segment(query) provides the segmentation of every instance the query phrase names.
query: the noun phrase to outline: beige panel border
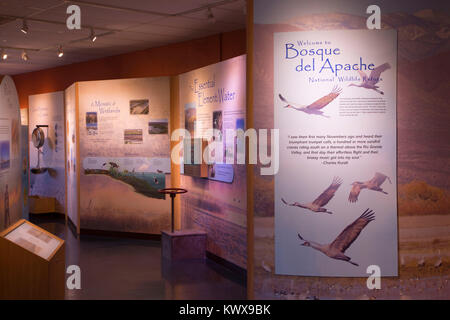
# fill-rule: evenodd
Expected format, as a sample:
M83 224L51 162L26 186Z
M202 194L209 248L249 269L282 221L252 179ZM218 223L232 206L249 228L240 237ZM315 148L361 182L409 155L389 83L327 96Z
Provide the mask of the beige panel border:
M76 138L76 168L77 196L77 225L76 227L78 236L80 233L80 197L80 149L79 136L80 138L79 131L79 83L75 83L75 114L76 134L75 132Z
M171 76L170 79L170 99L169 134L169 140L171 137L171 133L175 130L180 128L180 107L179 88L179 76ZM180 165L176 165L172 160L171 163L171 188L179 188L181 179L180 174ZM177 197L175 197L174 207L175 215L174 217L175 221L175 230L181 230L181 201L180 196ZM170 152L172 153L173 148L180 142L176 141L170 141Z
M249 164L249 150L248 139L246 145L247 180L247 299L254 299L254 222L253 218L254 202L254 165ZM254 0L247 0L247 55L246 78L246 128L254 128L253 100L253 59L254 53L253 40L253 26L254 4Z
M67 193L68 187L67 188L68 173L67 161L68 145L67 136L68 132L67 131L68 129L66 125L67 124L66 111L66 92L67 88L63 91L64 93L64 117L63 115L64 123L64 140L65 144L64 155L65 178L65 202L64 207L65 225L68 226L68 191Z

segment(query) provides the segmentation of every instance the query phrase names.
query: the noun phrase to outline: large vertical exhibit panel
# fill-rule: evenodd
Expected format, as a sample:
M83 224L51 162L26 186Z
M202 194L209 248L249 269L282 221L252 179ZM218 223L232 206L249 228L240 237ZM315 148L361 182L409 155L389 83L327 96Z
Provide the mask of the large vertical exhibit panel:
M443 62L448 61L448 37L442 34L446 13L440 17L432 4L423 4L414 12L408 12L393 2L385 1L378 3L381 9L382 30L367 30L366 3L351 0L344 8L334 1L312 2L254 0L252 68L254 76L254 102L252 115L256 128L278 128L280 132L280 169L276 176L260 176L260 166L255 167L254 184L254 244L253 293L258 298L306 298L312 296L320 298L356 298L370 295L376 298L403 298L406 291L415 298L448 297L445 269L449 262L449 172L446 164L448 128L449 113L445 111L449 93L444 88L449 82L442 70ZM365 282L350 277L366 275L368 265L378 266L382 276L400 276L382 279L382 290L368 290ZM440 286L439 290L410 291L419 286L424 288ZM320 279L315 276L333 276Z
M274 127L280 130L280 168L275 177L275 272L281 274L319 276L366 276L367 266L378 265L383 276L397 276L396 127L396 30L341 30L336 31L316 31L282 32L274 33ZM325 252L319 245L333 244Z
M71 222L76 227L78 234L80 230L78 199L78 183L77 170L78 166L77 161L77 145L78 141L77 134L77 125L76 121L77 117L77 84L74 84L65 90L65 129L66 143L65 147L66 153L65 161L66 173L66 215Z
M225 61L180 75L180 95L181 127L185 128L190 138L201 138L212 142L212 138L208 136L208 131L214 129L218 134L214 139L220 146L214 152L223 154L223 160L228 155L234 154L233 164L227 164L221 159L216 158L214 162L208 166L207 177L193 177L184 172L181 177L181 185L189 191L181 197L182 224L183 228L203 230L207 232L207 251L228 261L242 268L246 268L247 251L246 246L246 170L244 164L236 164L237 140L233 139L226 141L226 130L245 130L245 108L246 90L245 83L246 75L245 70L246 56L241 56Z
M78 83L78 111L80 176L79 180L80 202L80 222L83 229L156 234L170 225L170 199L157 191L170 186L170 151L169 128L170 106L170 80L167 76L159 78L148 78L82 82Z
M11 77L5 76L0 79L0 177L0 229L1 231L20 219L22 215L22 203L23 199L21 185L21 176L22 168L20 141L20 111L17 93L15 85Z
M60 92L48 93L29 96L29 136L31 140L32 131L38 126L47 126L41 128L44 133L45 141L42 147L38 150L30 140L29 147L30 163L30 168L36 168L39 161L39 167L48 169L45 172L39 173L30 172L30 195L35 196L53 198L55 199L55 212L64 213L65 209L65 168L64 115L64 92Z

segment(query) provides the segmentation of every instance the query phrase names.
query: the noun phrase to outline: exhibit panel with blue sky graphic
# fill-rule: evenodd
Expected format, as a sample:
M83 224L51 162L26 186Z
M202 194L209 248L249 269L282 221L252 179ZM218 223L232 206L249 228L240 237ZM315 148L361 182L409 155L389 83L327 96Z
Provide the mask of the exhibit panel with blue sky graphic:
M78 86L78 101L79 157L82 166L79 173L80 195L80 228L87 229L154 234L158 234L170 225L170 200L157 191L170 186L170 159L169 128L170 108L170 82L168 77L80 82L75 84Z

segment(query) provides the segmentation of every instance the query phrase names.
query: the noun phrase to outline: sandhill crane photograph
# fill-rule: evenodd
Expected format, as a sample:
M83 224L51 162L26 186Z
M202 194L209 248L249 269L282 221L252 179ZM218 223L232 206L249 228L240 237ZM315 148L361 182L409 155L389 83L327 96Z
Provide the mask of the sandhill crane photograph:
M373 178L367 181L363 182L360 181L356 181L351 184L352 188L350 192L348 200L350 201L348 202L354 203L358 201L359 193L360 195L361 190L366 189L374 191L380 192L387 195L388 193L381 188L380 186L384 183L386 179L388 180L391 185L392 183L389 177L382 173L376 172Z
M329 118L329 116L324 115L323 111L320 110L324 108L338 97L342 93L342 89L336 85L331 91L331 92L308 105L300 105L300 104L288 101L285 97L280 94L279 95L280 100L286 104L283 108L290 108L295 110L304 112L308 114L318 115Z
M307 203L302 204L297 202L289 203L283 198L280 199L284 204L290 206L294 206L312 211L318 213L326 213L330 214L334 213L324 207L334 196L336 192L342 183L342 179L338 177L334 177L332 182L327 189L320 194L313 202Z
M359 264L353 261L351 257L345 255L346 250L349 248L358 237L363 229L367 226L370 222L375 220L375 214L371 209L366 209L357 219L346 227L334 240L334 241L328 244L322 244L308 240L304 238L298 233L298 238L302 241L301 245L304 246L309 247L318 251L333 259L341 260L349 263L355 266L359 266Z
M376 85L380 81L380 77L381 73L391 68L388 62L383 64L377 67L372 70L369 77L368 77L364 71L358 70L361 79L361 83L357 84L351 83L353 84L349 84L349 86L354 86L363 88L376 91L382 95L384 95L383 91L379 90L379 86Z

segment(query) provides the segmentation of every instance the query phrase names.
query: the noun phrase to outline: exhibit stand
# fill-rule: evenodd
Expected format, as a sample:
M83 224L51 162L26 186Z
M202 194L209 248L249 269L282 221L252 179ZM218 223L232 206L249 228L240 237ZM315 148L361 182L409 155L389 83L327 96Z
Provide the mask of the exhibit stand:
M199 230L181 230L175 231L175 205L174 205L176 196L187 193L187 189L177 188L166 188L159 190L159 192L170 196L172 204L171 205L171 227L170 231L162 231L162 254L163 258L171 260L200 259L205 259L206 243L206 232Z
M0 299L64 299L65 289L65 241L59 238L39 227L27 221L22 219L5 230L0 235Z
M161 230L168 229L170 222L170 199L157 191L171 186L170 141L169 137L170 101L170 77L165 77L78 82L69 87L65 92L66 117L66 163L67 217L75 226L79 234L82 228L87 232L94 231L132 233L160 235Z
M199 230L181 230L177 231L162 231L162 257L172 261L178 260L199 259L205 259L206 255L206 242L207 236L206 232Z

